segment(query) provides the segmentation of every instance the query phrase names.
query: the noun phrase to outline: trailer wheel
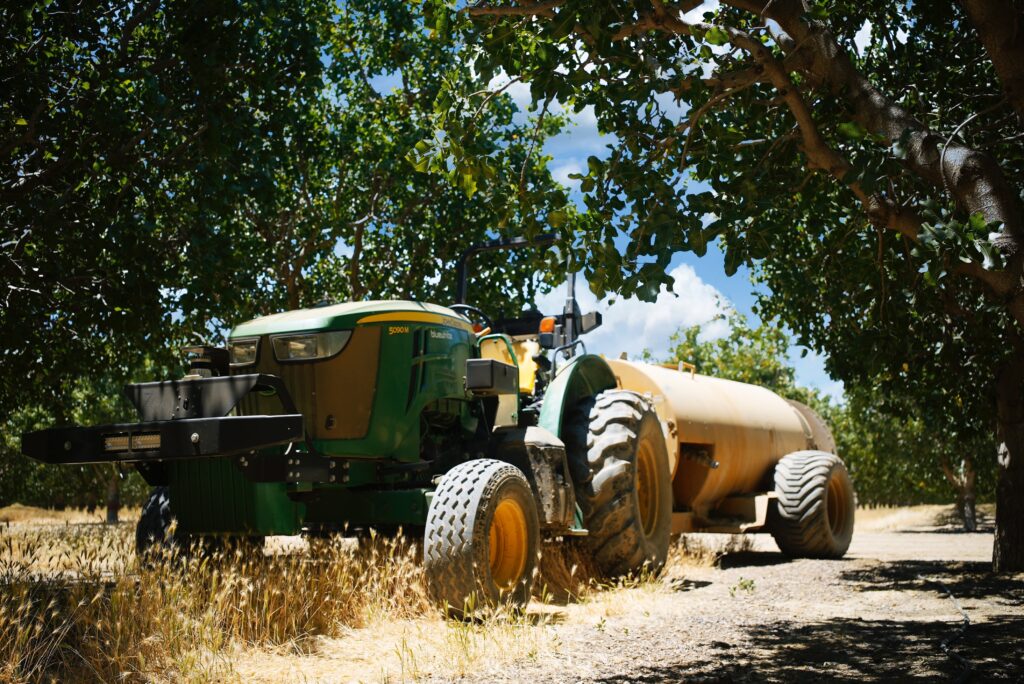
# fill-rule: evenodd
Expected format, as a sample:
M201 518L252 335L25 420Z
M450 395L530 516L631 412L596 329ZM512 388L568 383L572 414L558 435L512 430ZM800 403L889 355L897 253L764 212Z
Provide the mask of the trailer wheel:
M769 530L783 554L794 557L839 559L846 553L852 538L855 510L855 500L852 482L842 461L835 455L820 451L801 451L786 455L776 465L774 478L777 501L768 521Z
M583 541L591 553L597 570L606 577L612 578L636 573L645 569L656 572L663 567L667 557L671 525L672 495L667 452L659 419L650 403L638 393L621 390L609 390L581 402L567 418L566 443L574 480L577 500L583 513L583 522L589 533Z
M423 554L430 595L455 617L467 617L480 608L493 607L505 602L516 608L524 608L530 598L539 545L539 522L536 504L528 482L521 471L510 464L490 459L479 459L460 464L444 475L430 504L426 523Z

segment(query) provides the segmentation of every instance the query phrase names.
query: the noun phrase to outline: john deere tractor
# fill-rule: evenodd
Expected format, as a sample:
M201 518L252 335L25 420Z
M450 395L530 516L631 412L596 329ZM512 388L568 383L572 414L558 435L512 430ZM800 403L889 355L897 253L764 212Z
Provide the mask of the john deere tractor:
M44 462L74 464L106 462L132 463L154 489L137 526L137 549L143 555L155 545L179 545L206 540L261 540L267 535L359 534L371 529L422 534L424 562L433 595L454 612L506 600L522 606L530 596L541 539L581 537L598 570L612 577L664 564L671 529L672 497L665 434L649 398L619 388L608 362L587 352L579 337L600 325L600 314L582 315L570 290L563 310L549 317L536 312L498 321L465 301L467 263L476 252L551 243L546 235L540 241L498 241L466 251L460 264L459 303L447 306L407 301L362 301L322 306L263 317L234 326L225 348L199 347L188 350L191 370L183 379L127 385L124 390L138 411L140 422L86 427L58 427L23 435L23 453Z

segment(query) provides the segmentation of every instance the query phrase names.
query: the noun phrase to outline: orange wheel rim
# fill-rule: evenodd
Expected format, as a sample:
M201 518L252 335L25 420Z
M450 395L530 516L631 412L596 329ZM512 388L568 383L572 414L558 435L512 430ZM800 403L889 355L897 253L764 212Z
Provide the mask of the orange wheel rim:
M519 502L513 499L505 499L499 503L492 520L489 531L489 562L492 579L499 590L510 590L521 580L527 563L528 549L528 533L525 513Z
M657 485L658 473L656 455L649 441L643 440L638 445L636 464L636 488L641 524L646 537L650 537L654 532L657 520L660 501L660 493Z
M847 512L848 508L847 493L839 477L832 476L829 480L826 498L826 508L830 530L834 537L842 534L847 524Z

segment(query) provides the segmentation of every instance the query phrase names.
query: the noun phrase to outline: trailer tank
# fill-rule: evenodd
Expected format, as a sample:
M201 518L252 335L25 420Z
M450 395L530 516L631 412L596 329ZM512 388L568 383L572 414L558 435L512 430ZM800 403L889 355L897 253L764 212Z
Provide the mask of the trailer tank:
M713 525L712 519L722 517L723 502L739 496L768 492L773 488L771 477L775 466L785 455L806 450L836 451L829 428L808 406L784 399L766 388L698 374L689 363L670 367L619 360L608 360L620 387L651 396L665 430L673 482L674 511L689 514L688 525L696 529ZM725 506L728 512L737 510L735 506ZM759 520L750 520L764 525L762 512Z

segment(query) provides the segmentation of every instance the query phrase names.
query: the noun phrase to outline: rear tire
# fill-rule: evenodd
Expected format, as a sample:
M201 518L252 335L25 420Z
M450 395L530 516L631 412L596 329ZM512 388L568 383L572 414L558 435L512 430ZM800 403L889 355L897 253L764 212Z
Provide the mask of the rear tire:
M428 511L423 552L425 570L431 595L448 613L457 617L468 617L479 609L493 607L505 602L518 609L524 608L529 601L538 557L539 522L536 504L529 484L522 472L510 464L490 459L479 459L460 464L444 475L435 493Z
M776 466L774 479L777 501L768 522L769 529L781 551L790 557L837 559L845 554L852 539L855 511L855 498L851 479L842 461L835 455L820 451L801 451L785 455Z
M577 497L589 535L582 540L590 552L597 570L608 579L648 571L659 572L666 562L671 528L672 496L668 458L661 424L651 404L639 394L622 390L609 390L581 402L567 419L566 441Z

